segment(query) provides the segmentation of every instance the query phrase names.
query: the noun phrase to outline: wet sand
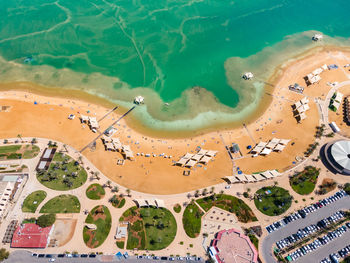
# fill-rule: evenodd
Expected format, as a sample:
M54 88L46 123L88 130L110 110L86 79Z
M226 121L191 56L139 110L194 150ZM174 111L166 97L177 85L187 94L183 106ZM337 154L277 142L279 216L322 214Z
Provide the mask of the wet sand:
M292 62L279 69L274 77L273 92L266 90L266 96L271 97L271 102L266 110L262 109L259 117L245 127L230 128L207 132L201 131L203 135L181 138L170 138L156 133L152 136L135 125L123 120L116 126L118 130L114 137L118 137L122 143L130 145L135 157L135 161L126 161L123 166L117 165L117 160L123 157L118 153L105 151L102 142L98 139L95 151L88 149L82 153L92 161L97 168L114 181L133 190L157 194L173 194L193 190L223 182L223 177L232 175L233 165L225 149L225 145L229 145L234 142L238 144L244 157L234 161L244 173L256 172L272 169L283 171L292 166L298 156L302 156L308 145L314 141L315 128L319 123L318 110L314 98L324 98L330 88L326 83L331 82L348 80L342 69L327 71L321 74L322 80L317 84L306 87L303 77L321 65L337 63L341 67L350 62L350 53L345 51L339 52L333 49L327 50L316 50L314 54L305 56L301 59ZM96 137L86 125L82 125L78 119L79 113L100 118L114 106L101 103L94 104L87 102L88 98L76 99L74 94L69 98L53 97L48 94L38 95L30 91L33 84L20 83L2 84L0 95L0 104L12 106L10 112L0 112L0 121L1 125L0 138L16 137L18 133L25 137L43 137L63 142L70 145L79 150ZM207 166L197 167L191 170L190 176L184 176L183 172L189 169L173 166L173 161L177 161L185 152L194 152L197 146L210 150L215 150L219 153ZM263 141L267 141L273 137L292 140L282 153L272 153L265 157L260 156L253 158L248 153L247 146ZM292 113L291 105L305 96L310 98L310 109L307 113L307 119L298 124ZM100 122L101 132L105 129L126 110L119 109ZM288 85L296 82L305 87L304 96L288 90ZM136 153L160 154L164 153L172 158L136 156ZM72 121L67 119L70 113L76 114L76 118Z

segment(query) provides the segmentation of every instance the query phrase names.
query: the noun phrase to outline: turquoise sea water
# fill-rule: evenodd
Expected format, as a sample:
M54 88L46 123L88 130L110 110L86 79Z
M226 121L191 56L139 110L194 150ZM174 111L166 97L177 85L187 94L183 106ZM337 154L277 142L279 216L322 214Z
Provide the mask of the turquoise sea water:
M263 93L263 83L276 66L285 60L317 44L309 40L316 30L328 36L322 44L347 44L350 33L350 23L349 18L350 0L326 0L238 0L234 1L220 0L89 0L30 0L9 0L0 2L0 81L28 80L51 87L82 89L127 106L135 95L141 94L146 97L146 104L135 113L145 125L158 129L195 129L217 123L239 120L252 113L257 106ZM255 72L255 81L245 82L240 79L241 74L247 70ZM25 64L24 59L32 55L33 61ZM168 102L171 106L164 106L164 102Z

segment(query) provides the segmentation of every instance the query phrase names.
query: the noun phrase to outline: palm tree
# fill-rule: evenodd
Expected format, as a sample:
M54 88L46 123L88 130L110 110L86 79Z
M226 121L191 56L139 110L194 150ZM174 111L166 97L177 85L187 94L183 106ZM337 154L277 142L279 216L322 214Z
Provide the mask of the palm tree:
M106 183L106 184L111 190L111 181L109 179Z
M198 197L199 195L199 190L196 190L195 193L195 197Z
M67 147L67 145L65 144L63 144L63 148L64 148L66 152L68 152Z
M207 189L205 187L202 191L202 195L205 196L207 193Z
M215 186L211 187L211 189L210 193L213 193L215 191L215 187L213 187Z
M18 134L17 136L21 141L23 144L23 138L22 140L21 134Z
M118 192L119 190L118 186L114 186L112 192Z
M126 189L127 194L130 198L131 195L130 194L131 190L130 189Z
M95 173L94 171L94 175L97 180L100 180L99 173L97 170Z
M78 158L79 163L82 164L83 164L82 160L84 159L82 158L81 154Z

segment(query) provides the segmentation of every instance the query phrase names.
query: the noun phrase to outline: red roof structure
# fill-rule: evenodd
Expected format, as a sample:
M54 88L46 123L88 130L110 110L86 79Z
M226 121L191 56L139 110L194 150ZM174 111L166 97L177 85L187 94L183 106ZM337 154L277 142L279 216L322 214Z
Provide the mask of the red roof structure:
M37 225L33 223L26 223L28 224L23 224L19 225L15 231L12 239L11 246L13 248L46 248L47 244L48 244L48 240L52 227L52 226L44 228L42 228Z
M210 250L211 255L217 263L258 263L258 253L255 247L247 236L242 234L239 230L233 229L228 230L223 230L217 233L217 237L213 241Z

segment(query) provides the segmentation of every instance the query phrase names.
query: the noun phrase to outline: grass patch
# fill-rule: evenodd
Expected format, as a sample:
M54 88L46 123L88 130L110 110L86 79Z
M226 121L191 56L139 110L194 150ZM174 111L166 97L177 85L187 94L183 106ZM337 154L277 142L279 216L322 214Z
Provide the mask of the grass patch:
M293 190L297 193L301 195L307 195L313 192L317 183L317 177L318 179L320 169L318 169L315 167L311 166L307 166L302 172L297 173L292 177L290 179L290 184Z
M176 213L180 213L181 211L181 205L179 204L175 204L177 205L174 205L173 209Z
M124 247L125 243L122 241L118 242L117 240L116 244L118 248L123 249L124 249Z
M227 211L235 214L240 222L247 223L247 222L258 221L255 215L249 206L242 200L234 196L223 194L213 194L213 195L196 200L197 203L207 212L211 207L215 206Z
M80 166L78 162L74 160L69 156L62 153L56 152L48 170L49 171L39 171L37 174L37 180L45 186L51 189L60 191L69 190L77 188L81 186L86 182L87 178L87 173L84 168Z
M3 160L24 159L30 159L35 157L39 154L40 150L39 146L28 144L24 145L14 145L0 146L0 159Z
M97 184L92 184L87 188L86 192L86 196L90 199L95 200L99 200L103 198L105 194L105 190L104 189L101 185L96 183Z
M198 236L200 232L201 228L201 218L204 214L194 202L192 202L185 208L182 220L183 222L183 226L186 233L189 237L194 238Z
M121 197L122 196L113 195L109 200L109 201L112 205L113 207L118 208L122 208L125 204L126 201L125 198Z
M254 202L258 210L264 214L270 216L276 216L282 214L290 208L292 200L292 196L290 195L288 191L280 187L274 186L269 187L264 187L258 190L255 196Z
M132 249L136 248L142 250L160 250L168 247L175 237L177 230L176 220L170 211L164 208L142 208L132 207L123 213L123 214L119 221L128 221L129 223L128 232L127 249Z
M258 250L259 246L259 239L253 234L248 234L248 236L250 240L254 245L257 250Z
M336 188L337 184L333 179L329 178L324 178L322 182L320 186L319 184L319 190L318 188L317 194L322 195L326 194L331 191L332 191Z
M40 213L79 213L80 211L80 203L77 197L72 195L60 195L51 199L47 202L44 205L40 210Z
M111 227L111 215L109 210L106 206L100 205L93 208L90 212L85 221L85 223L91 224L95 224L97 228L94 230L88 229L85 225L83 231L83 238L86 245L90 248L95 248L100 246L104 242L108 235L110 231Z
M39 190L34 192L33 192L27 196L23 202L22 207L22 212L26 212L35 213L35 212L37 208L44 199L46 198L47 194L45 191Z

